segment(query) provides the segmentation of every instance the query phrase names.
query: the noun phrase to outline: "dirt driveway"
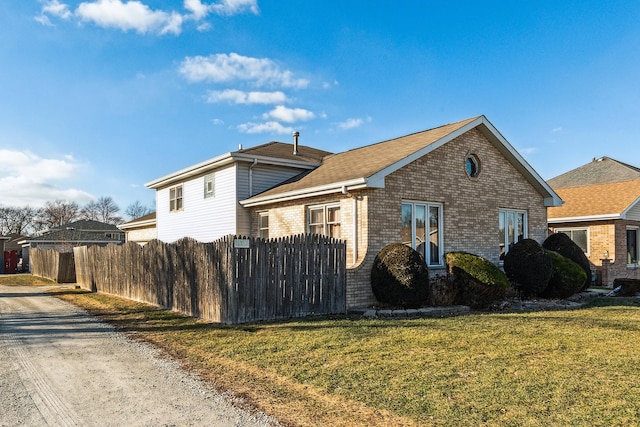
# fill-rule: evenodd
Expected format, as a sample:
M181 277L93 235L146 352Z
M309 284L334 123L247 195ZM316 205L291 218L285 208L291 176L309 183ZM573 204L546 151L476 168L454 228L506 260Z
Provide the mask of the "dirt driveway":
M262 414L250 413L233 406L230 399L213 391L204 384L180 370L175 363L163 359L150 347L130 340L76 307L48 295L41 288L0 286L0 426L263 426L276 425L275 421Z

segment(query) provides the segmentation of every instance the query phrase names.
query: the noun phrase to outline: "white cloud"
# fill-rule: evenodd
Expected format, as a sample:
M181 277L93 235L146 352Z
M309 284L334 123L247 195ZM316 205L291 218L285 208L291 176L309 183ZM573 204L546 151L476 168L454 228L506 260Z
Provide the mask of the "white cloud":
M347 130L353 129L361 126L363 123L372 121L371 117L367 117L366 119L358 118L350 118L343 122L338 123L337 125L340 129Z
M563 128L561 127L556 127L551 130L551 133L561 133L563 130Z
M310 83L305 79L295 78L292 72L288 70L282 70L280 66L272 60L267 58L256 58L244 56L234 53L228 54L215 54L207 57L199 56L185 58L180 68L180 73L188 80L192 82L205 82L223 83L235 81L248 81L257 86L275 86L297 88L304 88Z
M252 13L257 15L259 11L257 3L257 0L223 0L209 6L211 10L220 15L233 15L241 13L248 11Z
M61 183L68 179L77 177L79 171L83 166L74 160L72 156L65 156L61 159L46 159L28 151L19 151L4 149L0 149L0 158L3 166L0 170L0 193L2 197L0 203L5 206L24 206L29 205L35 207L43 206L46 201L63 200L76 201L81 204L93 198L90 194L81 190L70 188L62 188L56 184Z
M184 8L191 12L194 19L199 20L205 17L209 12L209 7L201 2L200 0L184 0Z
M263 118L267 119L270 118L276 119L284 122L291 123L299 121L307 121L315 118L315 114L311 111L299 108L288 108L282 105L278 105L271 111L263 115Z
M73 15L67 4L61 3L57 0L51 0L44 4L41 10L41 14L35 18L35 20L45 25L52 25L49 19L49 16L53 16L64 20L68 20Z
M206 101L210 103L228 102L234 104L274 104L288 102L288 99L284 93L280 91L268 92L252 91L248 92L232 89L228 89L220 91L210 91Z
M253 123L251 122L239 125L237 128L241 132L249 134L266 133L290 134L295 130L291 127L286 127L277 122L273 121L269 121L264 123Z
M224 121L220 119L216 118L212 119L212 121L213 125L220 125L224 124Z
M99 0L92 2L84 2L79 5L75 13L83 21L87 22L92 22L99 26L107 28L115 28L124 31L133 30L141 34L152 33L165 34L169 33L180 34L183 18L181 15L175 12L168 13L160 10L153 10L141 2L136 0L128 1L124 3L120 0Z
M518 152L523 155L528 155L535 154L538 150L538 148L536 147L525 147L527 148L518 149Z

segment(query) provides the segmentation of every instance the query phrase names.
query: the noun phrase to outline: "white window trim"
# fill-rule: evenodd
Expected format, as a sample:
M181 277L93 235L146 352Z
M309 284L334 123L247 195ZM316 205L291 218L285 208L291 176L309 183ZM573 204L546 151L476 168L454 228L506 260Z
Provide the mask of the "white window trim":
M562 232L564 233L574 231L586 231L587 245L587 252L585 252L585 254L588 258L590 255L590 228L588 227L563 227L561 228L554 228L554 232Z
M209 174L205 176L204 177L204 199L216 197L215 196L215 175L213 174ZM211 191L209 191L207 187L208 183L211 183Z
M184 207L184 188L183 183L169 188L169 212L178 212L183 211ZM178 188L181 188L181 197L180 195L181 205L179 209L177 206L177 199L178 201L177 192ZM176 197L172 198L171 195L172 190L175 190ZM173 209L172 207L173 204Z
M511 213L511 212L519 214L524 214L523 219L523 227L524 231L523 235L523 239L528 239L528 212L525 210L514 209L504 208L499 208L498 222L500 213L505 212L505 214ZM505 225L504 234L503 234L501 243L505 245L505 250L504 254L506 255L508 253L509 249L507 242L508 238L508 226ZM502 264L503 260L500 260L500 264ZM497 255L500 256L500 254Z
M402 200L401 205L406 204L410 204L412 207L412 239L411 246L415 251L416 247L416 224L415 217L416 219L415 211L416 205L425 206L427 214L427 222L429 218L429 207L436 207L439 209L438 228L438 264L429 264L430 254L430 246L425 244L425 261L428 267L434 268L443 267L444 265L443 257L444 253L444 237L443 239L444 231L444 221L443 217L444 213L444 208L442 203L411 200Z
M323 235L329 236L328 229L329 224L339 224L342 229L342 213L340 213L340 222L328 222L328 210L331 208L336 208L341 209L340 203L330 203L328 204L324 204L308 206L307 208L306 229L307 233L311 233L311 211L318 209L323 209Z
M262 212L258 212L258 236L262 237L261 236L262 229L267 231L267 235L269 235L269 226L267 223L267 227L263 227L263 224L262 219L266 217L267 218L267 222L269 222L269 215L268 211L264 211Z
M629 267L637 267L640 263L640 227L636 226L628 226L627 225L626 230L635 230L636 232L636 249L639 253L637 255L638 259L636 263L625 264ZM626 246L625 248L625 259L627 255L626 250ZM627 241L627 245L628 247L628 243Z

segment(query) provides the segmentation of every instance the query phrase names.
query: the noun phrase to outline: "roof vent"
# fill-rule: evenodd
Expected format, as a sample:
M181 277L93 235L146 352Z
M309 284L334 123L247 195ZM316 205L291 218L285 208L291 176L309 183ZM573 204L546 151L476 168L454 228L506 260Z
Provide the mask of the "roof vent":
M298 143L299 133L298 131L295 131L292 133L293 137L293 155L297 155L296 156L299 154L298 149Z

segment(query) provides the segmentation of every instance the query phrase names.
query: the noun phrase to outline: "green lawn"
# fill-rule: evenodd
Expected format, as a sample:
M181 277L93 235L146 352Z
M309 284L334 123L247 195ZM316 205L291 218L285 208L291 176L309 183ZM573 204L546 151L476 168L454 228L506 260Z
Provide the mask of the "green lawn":
M640 316L639 299L605 298L593 300L590 307L578 310L509 314L474 314L443 319L375 320L329 318L229 327L212 325L104 295L68 293L62 296L84 307L140 338L156 343L222 388L244 397L259 408L291 425L426 425L461 426L492 425L527 426L550 425L623 426L638 425L640 418Z

